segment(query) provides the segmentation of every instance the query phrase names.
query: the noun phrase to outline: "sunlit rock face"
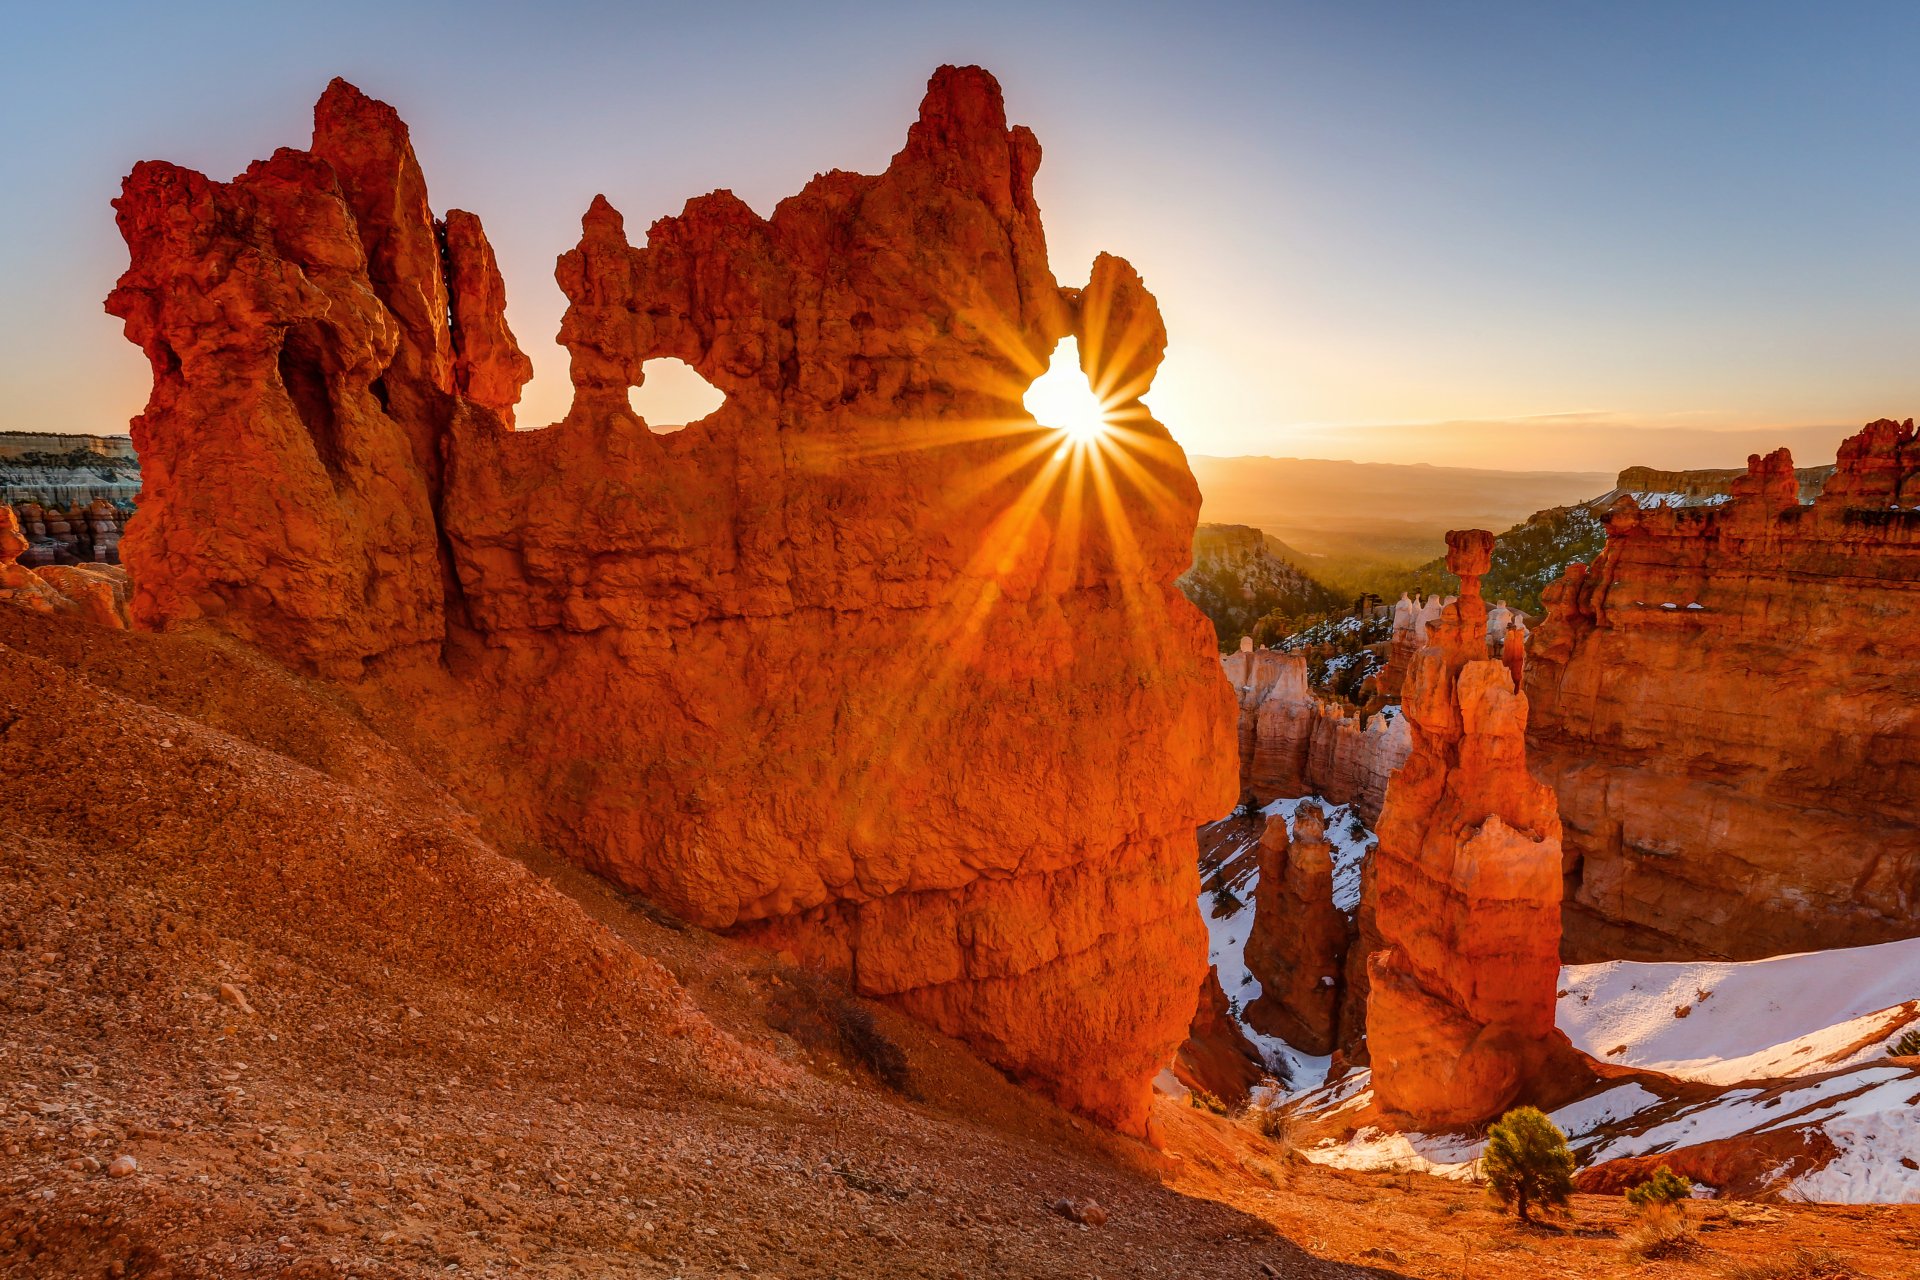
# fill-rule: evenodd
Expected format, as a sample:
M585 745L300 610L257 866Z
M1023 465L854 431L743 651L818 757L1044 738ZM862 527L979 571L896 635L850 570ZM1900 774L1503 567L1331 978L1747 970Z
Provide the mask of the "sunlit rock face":
M1388 786L1370 884L1366 1026L1375 1096L1383 1111L1419 1126L1470 1124L1494 1118L1516 1100L1537 1100L1555 1072L1571 1067L1572 1049L1554 1026L1555 985L1559 970L1561 830L1553 792L1529 776L1526 757L1527 700L1501 660L1487 657L1487 610L1478 583L1490 564L1492 536L1476 530L1448 534L1448 568L1461 578L1460 596L1444 607L1407 672L1403 703L1412 729L1412 753Z
M1365 822L1378 817L1388 782L1411 748L1407 726L1397 707L1368 714L1318 694L1309 685L1304 655L1254 648L1249 638L1238 652L1223 658L1223 666L1239 701L1238 744L1242 795L1263 805L1275 799L1317 795L1336 805L1351 804Z
M318 104L312 150L282 150L229 184L156 162L137 166L116 206L133 262L108 304L153 361L155 392L134 427L147 485L124 547L141 626L212 625L341 681L472 805L687 918L841 970L1076 1108L1132 1132L1144 1129L1148 1081L1184 1036L1205 969L1193 831L1235 802L1233 707L1207 622L1171 585L1189 557L1199 498L1181 451L1141 403L1167 342L1154 301L1125 262L1101 256L1084 290L1055 284L1032 191L1039 144L1005 122L999 87L980 69L941 69L901 150L882 175L823 174L764 219L724 190L696 199L633 245L618 211L597 198L558 268L576 399L559 425L516 434L507 420L529 369L504 321L504 290L477 218L456 211L437 223L405 129L391 109L337 80ZM1077 443L1024 414L1020 397L1069 333L1112 421L1100 440ZM674 435L654 435L627 404L645 360L682 359L726 395L720 409Z
M1606 547L1590 568L1576 565L1546 595L1548 617L1528 648L1525 680L1534 712L1529 737L1535 769L1558 792L1569 864L1568 960L1740 958L1886 941L1920 931L1920 501L1920 447L1912 424L1882 420L1846 441L1816 500L1803 505L1807 482L1784 449L1752 460L1722 505L1643 510L1624 498L1609 512Z

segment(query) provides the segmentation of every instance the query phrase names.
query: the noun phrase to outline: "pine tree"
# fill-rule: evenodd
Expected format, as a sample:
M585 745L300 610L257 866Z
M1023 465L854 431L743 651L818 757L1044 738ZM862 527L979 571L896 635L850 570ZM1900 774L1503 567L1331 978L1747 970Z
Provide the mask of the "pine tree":
M1540 1111L1529 1106L1511 1110L1490 1128L1481 1164L1492 1197L1503 1206L1514 1205L1520 1221L1531 1222L1531 1206L1560 1207L1566 1205L1573 1190L1572 1174L1576 1164L1563 1133Z

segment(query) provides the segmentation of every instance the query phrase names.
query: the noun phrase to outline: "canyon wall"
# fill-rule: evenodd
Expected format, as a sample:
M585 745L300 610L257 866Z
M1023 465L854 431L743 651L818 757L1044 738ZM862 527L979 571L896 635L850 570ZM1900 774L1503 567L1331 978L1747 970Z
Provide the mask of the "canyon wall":
M1816 501L1802 502L1806 480L1785 450L1753 459L1720 505L1646 510L1624 499L1608 512L1606 547L1590 566L1575 565L1547 595L1548 616L1528 648L1529 748L1537 775L1554 786L1565 826L1568 960L1748 957L1868 943L1920 934L1920 450L1912 425L1882 420L1847 440Z
M696 199L632 245L619 212L597 197L558 268L575 400L561 423L515 432L510 415L529 368L504 320L504 288L478 219L456 210L437 221L405 128L394 111L336 80L318 104L310 150L282 149L226 184L162 162L137 165L115 206L133 263L107 303L151 360L155 390L133 429L146 484L123 546L143 627L213 626L338 682L480 811L691 920L842 971L1067 1104L1133 1133L1144 1130L1148 1082L1185 1035L1205 970L1193 830L1234 804L1232 704L1206 620L1172 585L1187 563L1200 498L1180 449L1142 403L1167 342L1154 300L1124 261L1103 255L1080 290L1055 283L1031 187L1040 147L1027 129L1007 127L998 86L980 69L941 69L901 150L880 176L827 172L763 219L725 190ZM1024 414L1020 397L1068 333L1113 422L1103 441L1077 446ZM726 395L715 413L671 435L655 435L627 403L653 357L681 358Z
M1239 698L1238 739L1242 794L1263 805L1275 799L1317 795L1335 805L1351 805L1369 825L1378 816L1389 780L1410 749L1410 736L1397 707L1386 707L1367 714L1316 694L1308 684L1305 656L1255 647L1246 639L1240 651L1224 659L1225 671Z
M1573 1054L1553 1023L1559 969L1561 832L1553 792L1528 774L1525 736L1529 703L1502 662L1487 656L1487 613L1478 585L1490 562L1492 535L1477 530L1448 534L1448 568L1461 578L1460 596L1445 607L1407 673L1404 707L1412 729L1412 751L1389 788L1372 863L1362 938L1367 957L1366 1034L1376 1100L1386 1114L1418 1126L1472 1124L1496 1117L1517 1099L1534 1099Z

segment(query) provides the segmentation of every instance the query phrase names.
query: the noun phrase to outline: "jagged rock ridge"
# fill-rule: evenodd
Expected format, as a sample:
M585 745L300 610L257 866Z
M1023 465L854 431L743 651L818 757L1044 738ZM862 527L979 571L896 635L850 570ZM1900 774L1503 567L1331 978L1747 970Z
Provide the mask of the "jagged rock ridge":
M1145 1083L1182 1038L1204 968L1192 831L1233 804L1231 705L1204 619L1172 586L1187 563L1199 496L1178 447L1140 403L1167 342L1154 302L1126 263L1102 255L1083 290L1055 284L1032 191L1039 144L1005 119L998 85L978 68L941 68L902 149L882 175L823 174L764 220L724 190L695 199L633 247L618 212L597 197L558 269L576 398L561 424L515 433L509 417L528 368L504 320L504 288L478 220L456 210L437 222L404 126L392 109L335 80L319 103L311 149L282 149L228 184L162 162L137 165L115 207L133 262L108 302L154 367L153 398L133 426L147 485L123 546L142 626L214 625L291 663L339 680L480 810L695 921L843 971L1071 1105L1134 1132L1145 1123ZM1117 421L1107 444L1127 465L1097 468L1021 412L1020 396L1066 333ZM645 360L682 358L727 397L693 429L658 437L627 406Z

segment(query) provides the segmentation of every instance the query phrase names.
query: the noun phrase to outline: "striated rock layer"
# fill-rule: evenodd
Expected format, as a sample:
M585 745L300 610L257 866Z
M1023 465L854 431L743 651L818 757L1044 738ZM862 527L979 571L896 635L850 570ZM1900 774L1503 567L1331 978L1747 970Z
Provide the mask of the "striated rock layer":
M1369 928L1378 940L1368 959L1367 1036L1376 1099L1384 1112L1423 1126L1469 1124L1491 1119L1521 1097L1537 1098L1573 1060L1573 1049L1554 1027L1555 985L1559 970L1561 830L1552 791L1528 775L1525 740L1528 706L1501 660L1487 658L1486 609L1478 584L1489 565L1493 537L1477 530L1448 534L1448 568L1461 579L1461 594L1429 629L1429 641L1408 670L1404 706L1412 728L1412 753L1389 787L1371 867Z
M1368 715L1321 697L1308 684L1305 656L1256 648L1246 639L1240 651L1223 659L1228 678L1240 698L1239 749L1242 794L1264 805L1274 799L1318 795L1333 804L1350 805L1370 824L1379 814L1389 780L1407 756L1411 742L1405 721L1395 706Z
M1568 873L1566 953L1570 961L1758 956L1890 940L1920 931L1920 449L1912 424L1880 420L1842 444L1834 473L1809 506L1787 450L1752 459L1725 504L1672 510L1618 502L1609 514L1607 545L1590 568L1576 565L1547 593L1548 618L1528 648L1526 680L1533 711L1528 741L1536 770L1556 789L1564 822Z
M115 207L133 262L107 304L152 361L155 391L133 428L146 486L122 547L143 627L217 626L292 664L342 681L473 805L684 917L843 971L1077 1109L1136 1133L1144 1127L1147 1082L1185 1034L1205 968L1192 832L1233 805L1231 707L1206 621L1172 586L1186 564L1200 499L1180 449L1141 404L1167 342L1153 299L1124 261L1101 256L1084 290L1055 283L1032 191L1039 144L1005 121L998 85L980 69L941 69L901 150L882 175L823 174L764 220L725 190L695 200L632 246L619 213L598 197L558 269L576 398L559 425L515 433L509 417L529 368L504 320L504 287L478 220L456 210L437 222L404 126L392 109L335 80L319 103L311 149L282 149L228 184L164 163L137 165ZM1032 422L1019 399L1067 333L1116 422L1097 455ZM627 405L645 360L681 358L726 395L721 409L674 435L655 435Z

